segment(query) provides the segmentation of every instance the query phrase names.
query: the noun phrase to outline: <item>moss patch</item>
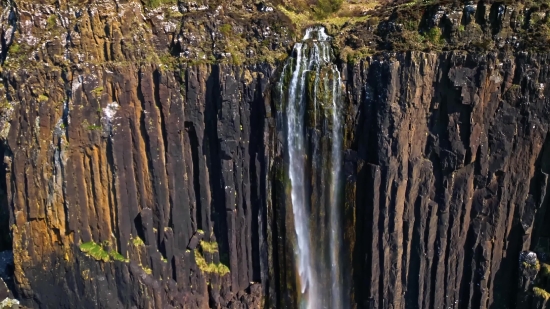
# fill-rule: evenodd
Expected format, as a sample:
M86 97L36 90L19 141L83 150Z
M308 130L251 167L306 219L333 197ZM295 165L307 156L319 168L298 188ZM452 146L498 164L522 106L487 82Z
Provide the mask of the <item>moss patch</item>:
M522 262L523 267L526 269L533 269L537 271L537 272L539 271L541 266L539 261L537 260L535 264L531 264L526 262Z
M104 89L102 86L100 86L95 88L91 91L94 95L94 96L98 97L99 96L103 93Z
M166 5L177 4L177 0L146 0L142 2L144 3L144 5L149 8L154 8L152 9L159 7L163 5Z
M205 259L198 250L195 250L195 260L197 265L201 271L208 273L214 273L223 276L229 273L230 272L229 268L225 265L221 263L216 264L214 263L207 263Z
M206 252L213 253L218 252L218 246L217 242L213 242L201 241L200 244L202 250Z
M367 47L362 47L357 49L353 49L349 46L345 46L340 52L340 59L347 62L351 64L355 64L356 63L362 59L364 59L367 57L372 55L374 51L371 50Z
M49 97L45 95L42 94L38 96L38 101L41 102L45 102L49 100Z
M21 46L20 45L16 43L12 43L12 44L9 48L8 52L12 54L16 54L21 50Z
M229 24L225 24L223 25L219 28L220 32L226 36L230 35L232 28L233 27Z
M49 16L47 20L47 24L46 26L48 30L53 30L55 27L57 23L57 19L56 15L53 14Z
M136 238L131 238L131 243L136 247L145 246L145 245L143 241L140 237L134 237Z
M80 250L96 260L101 260L104 262L108 262L110 258L108 253L98 244L94 242L88 242L80 245Z
M129 260L123 256L123 255L118 252L114 251L110 251L109 254L113 260L124 262L129 262Z
M144 266L142 268L146 274L150 275L152 274L152 270L148 267Z
M297 25L301 28L305 25L317 21L329 22L338 21L342 23L351 22L351 23L355 22L357 18L365 17L369 12L378 6L379 2L375 0L356 0L352 1L334 0L318 0L314 1L293 1L292 5L288 4L281 5L277 8L286 15Z
M98 261L109 262L107 261L114 260L124 262L128 262L128 259L124 258L119 252L113 251L108 252L100 245L92 241L90 242L82 243L79 247L82 252Z
M542 298L546 300L550 299L550 293L543 289L538 287L534 287L533 290L534 295L537 297L538 297Z

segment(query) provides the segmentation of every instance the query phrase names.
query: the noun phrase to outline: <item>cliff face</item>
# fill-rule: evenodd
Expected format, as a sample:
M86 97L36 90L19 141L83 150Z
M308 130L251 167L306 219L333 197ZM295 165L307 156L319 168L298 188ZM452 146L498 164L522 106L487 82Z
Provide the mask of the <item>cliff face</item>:
M262 142L265 110L262 95L273 69L269 64L242 66L197 64L182 68L161 62L154 51L157 43L160 56L171 45L176 29L170 20L157 20L153 11L146 20L140 4L108 2L77 9L26 3L6 8L6 21L15 19L20 35L16 35L4 65L2 95L4 99L4 163L15 264L17 295L30 306L49 308L151 308L223 306L236 308L242 304L257 308L262 300L262 276L267 266L260 263L260 247L266 243L258 232L263 223L259 205L265 204L265 150ZM4 36L9 40L10 23L5 23ZM148 30L145 20L152 21L155 35Z
M166 3L146 6L134 1L97 1L89 4L19 2L3 2L1 22L2 72L0 132L3 143L4 222L1 227L13 237L0 242L2 249L14 250L14 295L30 308L291 308L296 302L293 244L285 181L281 174L285 165L283 132L276 120L280 109L273 91L295 32L288 18L270 4ZM388 52L371 57L357 52L373 33L363 34L368 24L348 30L343 51L358 48L338 63L344 86L344 268L351 308L545 308L549 280L548 179L550 156L550 63L547 52L433 51ZM384 42L395 42L399 19L391 16L376 29ZM491 24L490 13L482 24L504 29L501 23ZM456 26L447 41L462 35ZM429 41L423 42L428 49L443 45ZM461 41L476 42L471 35Z
M500 59L494 55L478 56L456 52L437 54L399 53L392 59L361 64L348 69L348 85L361 91L349 92L356 117L350 117L351 144L346 157L348 203L355 213L350 215L356 227L350 231L350 238L357 237L353 250L356 300L365 306L403 308L514 308L518 292L519 264L519 253L546 243L545 217L549 152L548 131L549 118L547 55L537 55Z
M185 71L185 100L175 74L166 74L149 66L92 70L98 77L73 76L72 82L65 84L71 93L64 117L56 118L54 107L25 97L24 90L30 84L11 79L19 105L14 108L16 118L36 119L11 128L7 140L6 151L9 204L13 206L12 229L18 288L23 297L32 297L37 304L53 307L72 307L80 302L86 307L111 307L165 308L187 304L209 304L209 291L212 304L238 300L237 292L247 289L259 300L261 288L254 286L261 278L258 227L262 223L257 204L266 196L260 189L264 148L261 144L263 104L260 93L270 72L266 66L249 70L226 67L195 67ZM106 252L115 251L128 258L129 264L111 257L107 263L94 261L103 257L85 257L77 245L91 241L101 245ZM104 84L104 92L98 97L93 91ZM220 268L221 262L232 270L228 275ZM46 89L57 89L63 85L46 85ZM244 74L253 75L247 83ZM243 300L248 303L259 302L255 299Z

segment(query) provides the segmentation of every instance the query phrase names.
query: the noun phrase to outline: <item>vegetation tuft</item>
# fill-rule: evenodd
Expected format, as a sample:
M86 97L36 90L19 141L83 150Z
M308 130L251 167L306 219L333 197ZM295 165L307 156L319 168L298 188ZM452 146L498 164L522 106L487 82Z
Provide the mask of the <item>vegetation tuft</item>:
M317 18L320 19L326 18L328 16L332 13L336 12L341 8L343 1L344 0L317 0L314 11Z
M107 261L114 260L124 262L128 262L128 259L124 258L121 254L117 252L112 250L108 252L99 244L92 241L84 243L80 244L80 250L86 254L86 255L91 257L98 261L109 262Z
M225 36L229 36L231 32L232 28L233 27L229 24L225 24L219 27L221 28L219 29L221 33Z
M38 101L41 102L45 102L49 100L49 97L45 95L42 94L38 96Z
M53 14L49 16L47 20L46 27L49 30L53 30L55 27L57 23L57 18L55 14Z
M545 300L549 300L550 298L550 293L549 293L545 290L543 288L537 287L533 287L533 294L536 296L541 298Z
M99 96L103 93L104 89L102 86L99 86L95 88L91 91L94 95L94 96L98 97Z
M177 0L144 0L144 4L146 7L154 9L159 7L163 5L177 4Z
M8 52L12 54L16 54L21 50L21 46L18 44L14 42L14 44L13 42L9 48Z
M131 238L131 243L136 247L138 247L145 246L145 245L142 239L138 236L139 237Z
M218 252L218 246L217 242L213 242L201 241L200 244L202 250L206 252L213 253Z
M218 274L218 275L223 276L229 273L230 272L229 268L225 265L221 263L216 264L214 263L207 263L205 259L198 250L195 250L195 259L196 263L200 270L207 273L211 273Z

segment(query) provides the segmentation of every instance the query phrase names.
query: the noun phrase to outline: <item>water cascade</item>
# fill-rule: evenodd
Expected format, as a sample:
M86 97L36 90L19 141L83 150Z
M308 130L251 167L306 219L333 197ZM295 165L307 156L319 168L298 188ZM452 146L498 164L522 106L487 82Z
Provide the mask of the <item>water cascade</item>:
M340 178L342 162L341 80L339 71L334 62L330 39L321 26L307 30L302 42L297 43L283 70L279 86L282 114L281 126L286 136L286 158L288 165L288 177L291 185L290 198L296 235L295 251L299 290L299 305L301 309L341 309L345 307L341 266L342 237L341 208L341 183Z

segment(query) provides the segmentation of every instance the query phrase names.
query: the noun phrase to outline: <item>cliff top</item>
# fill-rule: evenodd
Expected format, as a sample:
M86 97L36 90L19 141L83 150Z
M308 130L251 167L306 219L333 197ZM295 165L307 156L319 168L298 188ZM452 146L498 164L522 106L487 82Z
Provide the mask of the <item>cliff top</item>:
M548 49L550 36L549 0L530 1L482 2L408 0L386 1L348 0L327 0L219 1L133 0L97 0L84 3L72 1L4 1L0 25L0 34L4 39L0 55L4 68L18 69L24 62L27 68L40 62L59 67L80 67L84 65L147 63L156 63L168 68L189 64L212 63L240 64L245 63L278 62L287 56L294 42L301 37L304 29L313 25L324 25L334 38L334 46L341 60L354 61L376 53L412 50L429 51L461 50L483 52L496 50L506 53L530 51L540 52Z

